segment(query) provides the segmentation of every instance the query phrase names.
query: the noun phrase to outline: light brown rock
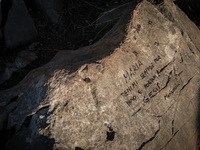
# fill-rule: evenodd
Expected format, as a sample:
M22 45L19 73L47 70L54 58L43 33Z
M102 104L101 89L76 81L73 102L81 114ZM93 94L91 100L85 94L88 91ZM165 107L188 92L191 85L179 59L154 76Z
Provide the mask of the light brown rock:
M148 2L144 1L138 5L134 10L131 19L126 14L104 38L92 46L86 47L76 51L62 51L57 54L53 60L46 65L33 71L19 84L11 89L1 92L0 97L1 101L0 106L5 107L9 113L7 128L15 128L16 132L8 141L7 148L30 149L41 149L50 148L62 150L71 149L114 150L118 150L165 149L170 150L175 149L179 150L198 149L199 117L199 80L200 32L196 26L188 18L182 11L169 0L166 0L160 11ZM10 100L13 96L19 96L17 98Z

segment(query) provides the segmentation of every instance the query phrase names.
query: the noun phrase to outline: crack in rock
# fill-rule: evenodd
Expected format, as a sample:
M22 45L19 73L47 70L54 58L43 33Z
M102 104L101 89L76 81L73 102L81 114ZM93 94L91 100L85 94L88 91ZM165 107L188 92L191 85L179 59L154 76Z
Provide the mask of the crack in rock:
M194 76L190 78L183 86L180 90L180 92L187 86L194 77Z
M40 106L39 107L39 108L30 114L26 116L25 120L24 121L21 126L20 126L18 130L16 128L16 132L20 131L23 125L29 125L30 122L33 116L40 111L49 107L51 105L47 104L46 105Z
M172 121L172 135L174 135L174 118Z
M171 77L172 71L169 72L171 73L169 73L167 81L164 87L162 88L156 93L149 98L151 98L155 97L155 96L167 87L171 79ZM158 86L159 86L159 85L158 84Z
M138 110L137 108L137 112L136 110L132 115L133 116L137 114L142 108L141 106Z
M159 70L161 71L157 71L158 73L159 74L163 72L168 66L174 62L174 59L168 63L163 67Z
M168 141L161 149L160 147L160 150L164 149L172 140L177 134L179 131L178 129Z
M160 130L160 119L158 123L159 123L159 128L151 138L141 144L139 148L136 150L142 150L143 147L150 142L155 139L156 136Z

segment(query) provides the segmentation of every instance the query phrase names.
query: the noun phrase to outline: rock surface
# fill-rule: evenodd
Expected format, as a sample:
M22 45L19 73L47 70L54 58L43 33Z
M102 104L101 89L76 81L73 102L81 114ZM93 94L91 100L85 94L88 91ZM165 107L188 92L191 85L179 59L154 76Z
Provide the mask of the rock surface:
M199 81L200 31L188 18L184 13L169 0L166 0L160 11L148 2L144 1L138 5L134 10L131 20L128 14L124 15L110 32L94 45L75 51L62 51L57 54L53 60L46 65L33 71L20 83L16 86L8 90L0 92L1 122L1 130L5 125L9 136L5 147L8 149L56 149L63 150L70 149L114 150L147 149L179 149L183 150L194 149L198 149L200 112L199 113L200 100L199 91L200 86Z
M6 47L10 48L14 48L21 45L26 44L26 43L31 41L36 37L37 33L34 23L32 19L29 14L25 4L23 0L14 0L12 6L13 7L9 10L7 20L5 26L4 33L6 45Z

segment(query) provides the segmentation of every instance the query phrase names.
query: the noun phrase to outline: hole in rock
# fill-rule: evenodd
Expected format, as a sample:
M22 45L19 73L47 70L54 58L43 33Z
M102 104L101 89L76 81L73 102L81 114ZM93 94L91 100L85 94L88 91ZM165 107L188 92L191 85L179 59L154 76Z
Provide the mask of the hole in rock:
M82 79L87 83L91 82L90 78L84 78L86 79Z
M141 25L139 24L137 24L137 28L136 29L137 33L139 33L141 28Z
M152 21L150 19L148 22L149 25L152 25Z
M28 126L29 126L32 116L31 114L31 116L27 116L23 124L23 125L27 127Z
M75 150L85 150L79 147L75 147Z
M114 139L115 133L117 132L113 131L114 130L110 127L108 127L109 131L107 131L107 137L106 141L113 141Z
M154 42L155 47L156 46L159 46L159 42Z
M15 96L11 98L8 104L12 103L16 101L17 101L18 97L19 96Z

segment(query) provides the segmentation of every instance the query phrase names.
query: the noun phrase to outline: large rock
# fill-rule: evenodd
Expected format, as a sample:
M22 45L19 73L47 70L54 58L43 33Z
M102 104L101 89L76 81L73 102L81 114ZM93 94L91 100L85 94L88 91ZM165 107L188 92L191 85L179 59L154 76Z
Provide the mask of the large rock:
M179 150L198 149L200 112L198 111L200 105L199 84L200 31L188 18L184 13L169 0L166 0L161 12L148 2L144 1L138 5L134 10L131 20L128 14L122 17L110 32L94 45L75 51L62 51L57 54L53 60L46 65L33 71L20 83L14 87L0 93L0 106L3 108L0 116L2 130L5 125L9 134L6 149L57 149L61 150L72 149L113 150L148 149L175 149Z
M21 45L25 44L31 41L36 37L37 33L34 23L32 19L29 14L25 4L23 0L14 0L12 6L12 7L9 11L7 20L5 26L4 33L6 45L9 48L14 48Z

